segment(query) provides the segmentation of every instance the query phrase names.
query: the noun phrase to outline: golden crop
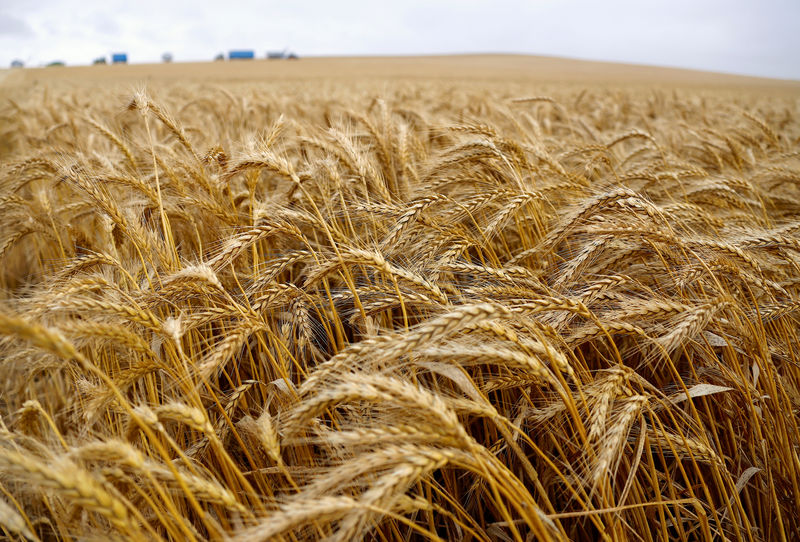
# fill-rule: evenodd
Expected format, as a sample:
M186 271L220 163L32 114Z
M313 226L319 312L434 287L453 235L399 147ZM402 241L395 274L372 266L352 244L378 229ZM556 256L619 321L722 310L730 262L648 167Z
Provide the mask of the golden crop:
M384 85L335 82L161 86L152 93L42 86L1 106L0 173L0 534L34 540L513 540L787 540L800 538L800 339L800 128L797 96L751 91L552 85L535 92L521 83L456 83L429 79Z

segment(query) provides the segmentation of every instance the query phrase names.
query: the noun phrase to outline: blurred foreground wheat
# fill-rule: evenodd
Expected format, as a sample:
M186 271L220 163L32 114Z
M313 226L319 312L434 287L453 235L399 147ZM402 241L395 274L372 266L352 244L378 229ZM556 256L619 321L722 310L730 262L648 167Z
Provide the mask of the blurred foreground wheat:
M322 85L314 91L298 85L170 88L158 99L139 91L122 101L108 92L40 92L2 105L0 172L0 530L14 540L353 540L787 540L800 538L800 431L800 321L800 130L797 98L690 91L551 89L548 95L415 82L376 92Z

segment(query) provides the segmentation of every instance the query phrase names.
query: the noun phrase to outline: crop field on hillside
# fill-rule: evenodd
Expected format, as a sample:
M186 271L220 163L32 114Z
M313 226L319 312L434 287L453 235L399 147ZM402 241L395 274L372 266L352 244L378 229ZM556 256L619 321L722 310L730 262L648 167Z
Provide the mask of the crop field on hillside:
M86 88L44 83L0 100L0 532L13 540L431 540L528 542L534 540L797 540L800 527L800 95L752 90L448 81L431 78L383 83L333 80L178 84Z

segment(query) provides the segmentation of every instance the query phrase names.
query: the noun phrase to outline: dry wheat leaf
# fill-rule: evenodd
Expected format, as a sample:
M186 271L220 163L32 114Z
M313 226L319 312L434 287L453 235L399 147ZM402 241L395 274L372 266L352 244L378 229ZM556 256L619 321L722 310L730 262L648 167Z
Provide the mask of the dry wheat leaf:
M682 402L688 399L720 393L733 390L735 388L714 385L710 384L698 384L691 387L687 390L688 392L684 392L674 395L669 398L669 403L676 404Z

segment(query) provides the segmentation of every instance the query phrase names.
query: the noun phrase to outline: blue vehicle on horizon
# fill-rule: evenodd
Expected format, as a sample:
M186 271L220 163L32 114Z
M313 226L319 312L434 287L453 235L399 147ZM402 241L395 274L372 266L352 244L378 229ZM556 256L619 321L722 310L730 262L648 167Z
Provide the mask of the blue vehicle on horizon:
M253 50L230 50L228 54L228 60L247 60L254 59L255 55Z
M113 53L111 56L112 64L126 64L128 60L127 55L127 53Z

